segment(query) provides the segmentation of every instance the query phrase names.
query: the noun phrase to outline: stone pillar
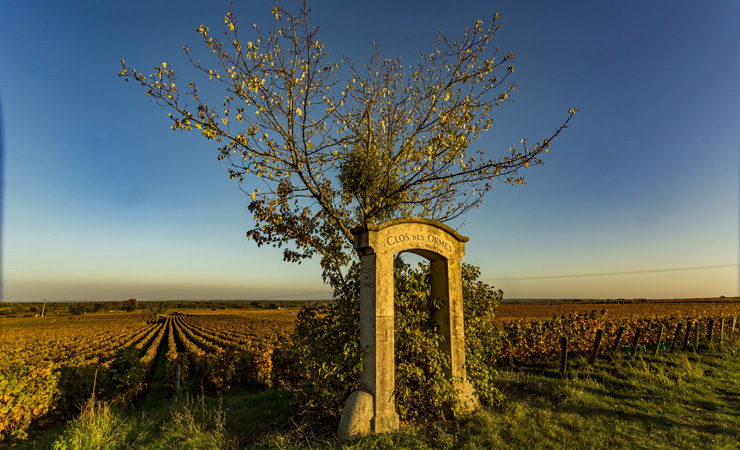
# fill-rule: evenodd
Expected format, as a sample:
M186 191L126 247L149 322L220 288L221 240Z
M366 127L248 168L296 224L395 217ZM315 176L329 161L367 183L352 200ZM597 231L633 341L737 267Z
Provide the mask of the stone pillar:
M397 429L399 424L399 417L395 410L395 352L394 329L394 296L393 277L386 276L389 272L393 275L393 254L380 254L372 253L361 256L361 269L362 273L360 319L360 345L367 350L360 383L360 388L369 392L374 397L374 408L373 429L377 432L385 432Z
M472 386L467 378L465 364L465 355L464 319L461 262L461 254L459 258L447 260L446 275L448 286L448 295L449 301L441 307L445 310L447 326L449 330L449 346L444 350L448 352L450 359L450 371L449 375L458 394L462 412L472 412L480 406Z

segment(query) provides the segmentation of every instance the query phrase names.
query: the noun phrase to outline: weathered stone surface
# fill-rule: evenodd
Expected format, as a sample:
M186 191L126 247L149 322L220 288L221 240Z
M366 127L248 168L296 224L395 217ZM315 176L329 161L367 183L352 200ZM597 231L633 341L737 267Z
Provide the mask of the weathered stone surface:
M373 417L373 397L369 392L363 391L354 391L347 399L340 421L338 433L337 434L339 439L348 439L367 434L371 431L371 425Z
M359 386L372 398L370 415L375 433L393 431L399 427L399 420L395 408L394 302L394 275L393 258L396 253L411 252L429 259L431 267L431 291L433 296L441 300L442 306L435 312L433 317L443 337L441 350L449 355L451 366L446 374L451 380L459 393L463 411L470 412L478 407L478 402L472 387L466 377L462 295L461 260L465 253L465 243L469 240L446 225L428 219L412 218L388 221L353 230L355 248L361 260L360 345L367 350ZM349 399L341 420L344 425L346 414L353 423L356 412L347 412L350 405Z

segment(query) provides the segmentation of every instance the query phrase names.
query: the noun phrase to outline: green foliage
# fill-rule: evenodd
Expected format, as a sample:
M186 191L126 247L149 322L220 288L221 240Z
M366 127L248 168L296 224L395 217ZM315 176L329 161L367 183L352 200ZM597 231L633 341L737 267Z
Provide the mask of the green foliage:
M122 301L121 309L125 311L130 312L135 311L138 307L138 301L135 299L129 299L123 302Z
M54 369L53 364L29 364L26 359L0 352L0 442L6 437L25 438L31 423L38 425L44 425L47 421L43 418L52 413L55 408L54 403L58 395L56 389L58 374Z
M85 314L87 311L87 307L85 304L79 303L75 303L77 304L71 304L69 308L69 313L73 315L78 315Z
M368 142L361 145L356 145L346 152L341 163L338 176L342 189L341 199L345 204L352 204L355 200L357 204L354 213L361 218L362 223L380 222L392 218L394 213L403 199L404 195L399 182L394 174L388 168L393 165L381 159L377 146ZM392 203L384 209L378 207L384 203ZM389 201L392 197L393 201Z
M166 302L162 301L157 301L159 302L153 302L150 306L151 311L156 314L164 314L166 311L168 306Z
M133 346L122 349L118 352L108 367L106 383L104 388L110 397L118 396L129 401L141 391L145 376L146 368L140 364L139 356L139 350Z
M69 364L62 365L59 372L60 373L57 387L59 391L60 400L59 404L67 408L67 413L74 411L82 406L93 394L93 389L100 391L97 388L101 385L96 385L99 377L101 384L104 377L105 369L104 365L96 362L91 362L87 364L79 364L72 362Z
M203 357L200 378L206 388L220 391L225 391L237 386L252 391L262 391L272 385L271 375L273 366L272 359L272 346L255 342L250 346L245 346L240 349L222 350L207 354Z
M359 386L359 377L362 367L363 353L359 347L359 295L360 277L359 266L355 265L349 269L345 289L335 291L335 302L331 304L308 307L299 312L291 346L277 350L275 358L275 371L281 382L296 392L299 403L305 411L310 411L324 418L335 418L339 416L346 397Z
M349 393L358 388L362 365L363 352L359 345L359 265L354 265L349 271L345 288L335 291L335 303L324 307L305 308L299 315L291 347L283 350L277 357L276 370L282 381L297 393L298 404L316 417L335 421L339 416ZM441 338L432 319L432 312L440 306L430 298L429 265L421 265L416 270L398 258L395 263L395 306L396 396L399 415L405 420L424 420L442 417L457 401L451 382L444 375L444 369L449 367L449 359L439 349ZM496 350L489 343L491 322L502 293L479 281L479 270L471 265L463 264L464 301L466 314L481 317L466 317L466 335L472 336L466 346L469 376L484 403L498 404L501 396L492 383L495 373L487 364Z
M494 380L497 374L494 368L498 353L500 349L500 336L493 324L494 317L498 306L503 297L503 291L494 288L478 280L480 273L479 268L468 264L462 264L463 304L465 323L466 366L468 378L475 388L480 400L490 405L498 405L502 402L503 398L500 392L494 385Z
M440 301L430 298L429 265L423 264L416 270L399 258L395 261L395 275L394 280L395 290L394 307L396 366L396 395L399 415L402 420L429 417L442 417L445 410L455 403L455 394L452 384L445 376L444 371L450 364L448 356L442 353L439 348L443 338L437 331L432 318L433 311L442 306Z
M59 404L67 407L70 412L82 406L93 394L100 399L111 400L120 400L125 403L131 401L142 389L147 369L139 362L139 350L133 346L120 349L108 364L94 361L84 364L74 361L61 366L58 386L59 394L61 398Z

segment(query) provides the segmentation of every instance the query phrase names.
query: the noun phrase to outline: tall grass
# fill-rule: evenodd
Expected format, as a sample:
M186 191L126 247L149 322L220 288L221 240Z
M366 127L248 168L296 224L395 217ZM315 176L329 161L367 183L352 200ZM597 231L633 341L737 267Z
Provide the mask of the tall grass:
M126 417L121 413L113 410L109 402L97 401L93 395L84 406L79 416L69 424L62 436L52 445L54 450L108 449L116 447L126 436Z
M197 449L227 449L233 447L225 428L225 415L220 400L216 408L208 407L203 396L197 401L187 395L171 412L171 421L164 423L159 440L167 443L170 448Z
M214 450L237 448L225 429L225 415L222 406L213 407L206 403L204 398L196 399L186 396L179 399L166 400L159 410L138 413L91 398L85 405L77 418L68 423L61 435L49 445L42 442L31 443L27 448L46 448L57 450L173 449L191 449Z

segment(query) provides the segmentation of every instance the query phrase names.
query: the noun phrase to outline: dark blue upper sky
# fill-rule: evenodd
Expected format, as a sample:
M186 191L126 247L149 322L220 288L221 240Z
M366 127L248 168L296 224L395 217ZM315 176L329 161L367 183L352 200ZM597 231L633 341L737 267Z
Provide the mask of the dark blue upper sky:
M365 63L377 47L382 56L413 64L420 53L432 50L439 30L454 39L478 19L488 20L497 11L501 16L496 45L515 54L514 101L493 111L495 126L472 147L498 155L525 136L534 141L550 135L566 118L568 108L580 108L570 127L555 141L544 165L527 170L527 186L498 185L479 209L452 225L471 238L465 261L481 267L482 278L503 289L507 298L684 297L738 295L740 108L740 3L735 1L635 2L356 1L313 1L310 22L320 27L319 38L331 54ZM317 263L284 264L280 250L258 248L243 235L252 226L245 196L228 177L225 164L217 161L215 146L196 134L172 132L166 110L151 103L140 87L118 78L121 59L145 74L164 61L173 65L182 82L201 81L189 68L181 47L187 45L208 62L196 28L203 23L220 34L229 2L161 1L96 2L59 0L54 2L28 1L5 4L0 15L0 92L5 158L2 300L205 298L327 298ZM254 23L270 29L272 1L235 2L235 13L245 31Z

